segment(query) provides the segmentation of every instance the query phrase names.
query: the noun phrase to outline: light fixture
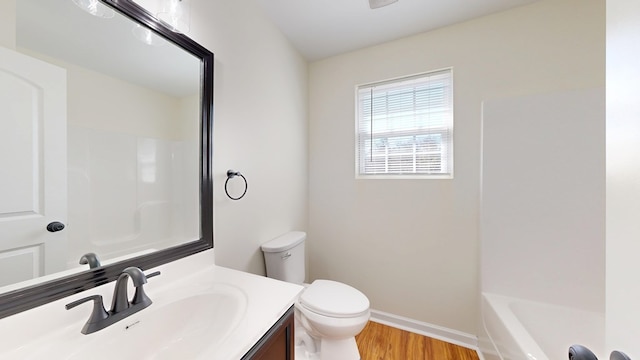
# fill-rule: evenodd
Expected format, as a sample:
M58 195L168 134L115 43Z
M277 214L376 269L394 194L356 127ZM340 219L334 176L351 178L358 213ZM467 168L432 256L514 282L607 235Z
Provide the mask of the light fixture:
M189 0L160 0L159 11L158 9L157 18L170 28L171 31L182 33L188 33L190 26L190 4Z
M75 4L83 10L92 15L97 17L106 18L112 18L115 14L114 10L100 2L99 0L72 0Z
M398 1L399 0L369 0L369 5L371 9L375 9L389 5Z

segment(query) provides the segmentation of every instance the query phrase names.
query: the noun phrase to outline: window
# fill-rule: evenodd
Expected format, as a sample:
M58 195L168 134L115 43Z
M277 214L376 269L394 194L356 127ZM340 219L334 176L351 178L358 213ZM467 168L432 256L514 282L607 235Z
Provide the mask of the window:
M394 80L359 86L357 90L357 165L357 177L365 177L380 175L397 177L453 178L453 110L452 69L447 69Z

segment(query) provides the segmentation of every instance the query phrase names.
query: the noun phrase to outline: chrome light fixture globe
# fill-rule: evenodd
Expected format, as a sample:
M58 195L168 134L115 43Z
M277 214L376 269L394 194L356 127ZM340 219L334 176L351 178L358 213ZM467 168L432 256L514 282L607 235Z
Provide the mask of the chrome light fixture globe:
M188 33L190 28L190 0L161 0L157 14L157 18L170 28L173 32L182 33Z
M104 18L112 18L115 14L114 10L100 2L99 0L72 0L74 4L81 8L81 9L94 16Z

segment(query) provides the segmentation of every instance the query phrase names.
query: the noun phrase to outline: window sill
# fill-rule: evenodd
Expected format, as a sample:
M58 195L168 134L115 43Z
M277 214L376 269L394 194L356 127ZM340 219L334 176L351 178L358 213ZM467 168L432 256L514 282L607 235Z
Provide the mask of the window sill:
M455 177L451 174L443 175L427 175L405 174L390 174L368 175L356 174L355 179L358 180L451 180Z

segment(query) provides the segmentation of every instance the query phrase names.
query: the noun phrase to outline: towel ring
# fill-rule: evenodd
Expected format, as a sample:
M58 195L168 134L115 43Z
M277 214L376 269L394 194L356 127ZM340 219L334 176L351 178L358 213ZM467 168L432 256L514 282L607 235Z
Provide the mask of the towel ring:
M228 197L232 200L238 200L244 197L248 189L248 184L246 178L239 172L231 170L227 170L227 178L225 182L225 192ZM244 192L240 196L235 198L230 195L227 188L229 180L237 176L240 177L244 180L245 186Z

